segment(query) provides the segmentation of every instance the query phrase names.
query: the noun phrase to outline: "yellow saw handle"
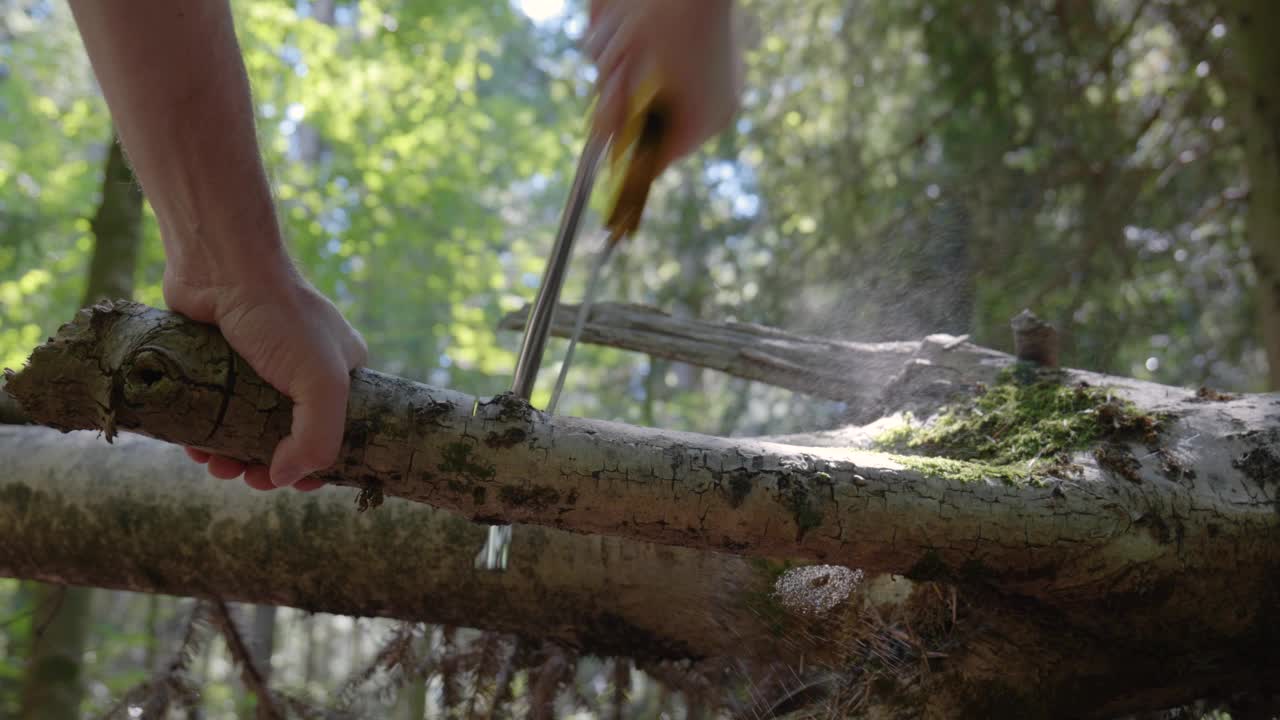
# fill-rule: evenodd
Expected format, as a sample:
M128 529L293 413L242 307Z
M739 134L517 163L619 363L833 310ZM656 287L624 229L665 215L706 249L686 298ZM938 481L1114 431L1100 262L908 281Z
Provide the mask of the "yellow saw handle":
M671 126L670 111L656 77L650 75L630 99L627 119L621 131L614 139L609 152L609 173L612 186L605 226L613 243L635 232L639 225L651 186L660 171L658 161Z

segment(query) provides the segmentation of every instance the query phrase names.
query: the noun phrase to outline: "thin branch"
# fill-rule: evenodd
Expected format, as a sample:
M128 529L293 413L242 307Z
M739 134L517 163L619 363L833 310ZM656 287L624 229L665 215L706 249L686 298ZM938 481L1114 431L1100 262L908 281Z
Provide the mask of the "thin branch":
M275 700L252 656L224 601L219 598L215 598L209 601L213 620L223 636L232 659L242 668L241 678L247 688L256 695L259 705L259 717L265 720L284 720L284 716L276 705Z

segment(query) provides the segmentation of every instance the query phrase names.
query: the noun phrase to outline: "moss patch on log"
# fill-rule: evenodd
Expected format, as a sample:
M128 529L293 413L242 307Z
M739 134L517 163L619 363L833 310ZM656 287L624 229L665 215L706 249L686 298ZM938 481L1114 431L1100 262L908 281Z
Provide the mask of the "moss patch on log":
M1065 385L1062 372L1016 365L1000 374L994 386L980 388L970 400L943 409L930 422L915 426L908 415L903 424L878 436L875 442L878 449L896 453L895 460L918 471L962 481L997 480L1013 484L1033 482L1070 469L1070 453L1104 442L1140 441L1153 444L1160 427L1160 419L1115 396L1111 390L1082 383Z

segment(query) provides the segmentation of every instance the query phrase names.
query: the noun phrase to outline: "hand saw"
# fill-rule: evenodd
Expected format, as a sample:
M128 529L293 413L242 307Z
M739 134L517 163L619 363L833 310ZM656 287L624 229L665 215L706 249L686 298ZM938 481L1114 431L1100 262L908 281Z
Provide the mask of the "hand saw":
M638 229L651 186L659 171L660 154L671 123L670 112L665 100L658 93L655 85L650 84L648 92L638 98L637 111L631 113L618 139L612 147L610 162L613 169L612 178L615 184L605 225L608 236L591 269L587 287L576 317L564 359L546 412L554 414L575 350L591 308L603 270L620 241Z
M547 412L554 413L579 338L594 299L600 277L615 247L638 228L652 183L658 174L660 154L671 124L670 110L656 83L650 80L632 97L627 122L610 147L609 163L614 184L605 224L608 236L594 263ZM597 165L607 140L593 131L584 147L551 253L536 297L529 314L513 378L512 393L528 401L531 396L583 212L591 195ZM477 567L493 570L506 569L511 533L511 526L490 526L487 542L474 561Z

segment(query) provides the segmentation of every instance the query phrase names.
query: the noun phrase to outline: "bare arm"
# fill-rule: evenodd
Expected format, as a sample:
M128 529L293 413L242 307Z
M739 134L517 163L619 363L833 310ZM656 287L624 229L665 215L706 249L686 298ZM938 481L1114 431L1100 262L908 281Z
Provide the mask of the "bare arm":
M279 272L289 265L280 234L256 136L249 87L227 0L70 0L71 7L126 152L161 226L170 272L192 284L222 284L245 273Z
M248 484L262 490L288 485L311 490L321 483L305 476L330 466L337 458L344 425L351 369L367 361L366 344L333 304L302 279L287 255L256 138L252 100L228 0L70 0L71 7L128 157L159 222L167 259L164 281L165 303L192 319L217 325L232 347L266 380L295 402L291 433L278 445L270 467L246 465L190 447L189 454L218 478L244 477Z

